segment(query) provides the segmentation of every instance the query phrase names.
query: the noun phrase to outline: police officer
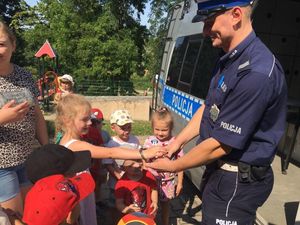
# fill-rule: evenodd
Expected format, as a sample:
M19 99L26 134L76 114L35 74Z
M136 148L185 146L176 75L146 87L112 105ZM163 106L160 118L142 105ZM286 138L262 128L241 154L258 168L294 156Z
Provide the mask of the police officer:
M210 0L198 1L198 10L194 21L204 20L203 34L210 38L214 47L222 48L225 53L219 60L213 76L205 103L200 107L186 127L182 130L173 143L167 147L170 155L199 134L199 143L182 158L172 161L166 159L146 164L152 168L170 171L178 171L202 165L208 165L204 177L202 201L203 211L202 224L224 224L249 225L254 223L257 208L265 202L271 192L273 185L273 173L270 165L275 155L277 146L284 132L285 124L287 90L283 70L280 64L275 57L256 35L252 28L251 17L255 2L248 0Z

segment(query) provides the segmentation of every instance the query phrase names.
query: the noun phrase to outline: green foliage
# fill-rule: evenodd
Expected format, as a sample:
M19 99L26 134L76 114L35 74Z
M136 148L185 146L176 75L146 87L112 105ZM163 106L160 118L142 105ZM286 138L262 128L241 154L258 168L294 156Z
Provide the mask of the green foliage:
M133 75L132 77L131 75L131 79L134 85L134 89L137 90L144 90L151 89L152 87L152 77L148 75L142 76Z
M151 3L151 15L149 20L150 26L151 35L148 40L146 44L145 61L145 65L149 72L152 76L159 72L161 64L162 56L165 42L164 41L167 34L167 31L170 18L171 8L177 3L183 0L153 0Z
M4 0L0 2L1 16L7 19L16 32L18 40L17 45L17 52L14 58L14 62L28 68L36 78L42 75L37 71L45 71L55 66L54 62L44 57L44 63L33 56L47 39L57 53L59 64L58 70L59 74L69 73L74 76L77 84L87 80L98 81L98 80L124 81L136 83L126 86L116 85L119 93L126 94L135 94L134 89L146 89L151 87L151 77L159 72L168 22L168 12L171 6L181 0L72 0L40 0L36 6L30 7L22 0ZM140 25L140 14L144 12L145 4L150 1L151 3L150 29L148 31L145 26ZM143 75L146 68L149 73L144 83L131 78L133 74L138 77ZM92 93L97 87L91 86L86 89L88 93ZM113 83L109 88L115 90ZM113 90L112 94L118 94Z
M112 0L108 1L88 0L40 0L36 7L24 9L23 13L26 17L19 16L15 18L14 26L19 29L25 44L23 49L25 65L33 71L32 66L37 65L37 61L33 56L46 40L50 40L49 41L59 57L59 66L58 70L60 74L67 73L72 74L77 82L88 79L93 80L115 80L130 81L131 74L138 74L143 71L144 41L147 36L147 32L145 27L140 25L133 17L133 9L135 8L138 13L142 13L146 0L140 1L131 0L125 1L120 1ZM126 90L122 87L120 87L122 93L132 92L133 90ZM122 12L116 12L116 9L122 6ZM50 65L42 67L45 71ZM18 63L21 61L14 61Z

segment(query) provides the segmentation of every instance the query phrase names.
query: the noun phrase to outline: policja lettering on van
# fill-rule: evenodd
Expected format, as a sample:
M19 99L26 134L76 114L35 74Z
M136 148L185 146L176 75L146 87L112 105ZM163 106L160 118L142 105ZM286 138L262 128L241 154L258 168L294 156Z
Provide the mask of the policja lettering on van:
M187 100L187 99L181 97L176 95L173 95L172 100L172 106L173 106L178 110L182 112L188 116L192 117L193 115L193 106L192 102L188 101Z
M241 134L241 128L235 125L231 124L221 121L220 127L221 127L232 132L239 134Z

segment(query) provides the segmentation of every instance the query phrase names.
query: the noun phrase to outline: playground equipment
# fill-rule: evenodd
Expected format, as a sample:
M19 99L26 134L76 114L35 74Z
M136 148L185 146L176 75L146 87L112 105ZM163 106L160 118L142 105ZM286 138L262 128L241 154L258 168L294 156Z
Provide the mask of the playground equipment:
M54 94L58 91L59 87L58 74L58 57L48 40L45 41L45 42L35 55L35 57L39 59L39 78L37 82L37 84L39 89L40 95L38 99L42 104L43 110L48 111L49 111L50 107L50 103L52 99ZM48 63L48 66L45 65Z

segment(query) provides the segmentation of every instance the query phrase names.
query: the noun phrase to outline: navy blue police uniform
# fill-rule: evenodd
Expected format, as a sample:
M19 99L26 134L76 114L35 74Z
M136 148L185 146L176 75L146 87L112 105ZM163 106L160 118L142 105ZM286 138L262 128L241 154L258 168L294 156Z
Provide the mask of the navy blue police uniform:
M257 208L263 204L271 193L274 181L273 172L270 165L274 158L278 144L285 130L287 90L283 69L278 61L270 51L260 40L253 30L240 44L220 58L210 85L200 126L200 135L199 142L211 137L232 148L231 152L216 162L208 166L205 186L202 193L203 209L202 224L208 224L253 225ZM230 167L223 168L224 163Z

